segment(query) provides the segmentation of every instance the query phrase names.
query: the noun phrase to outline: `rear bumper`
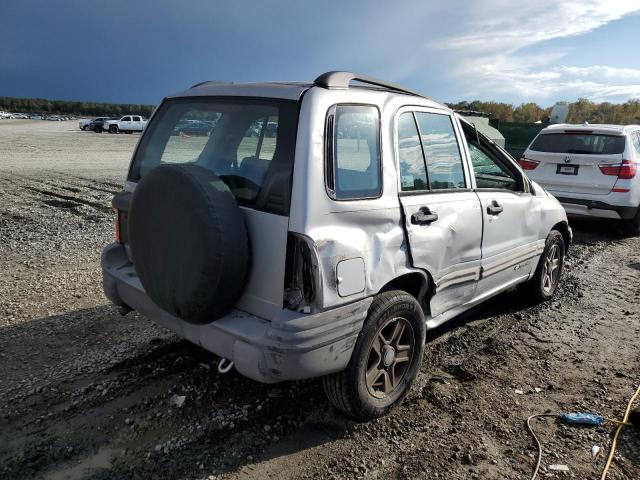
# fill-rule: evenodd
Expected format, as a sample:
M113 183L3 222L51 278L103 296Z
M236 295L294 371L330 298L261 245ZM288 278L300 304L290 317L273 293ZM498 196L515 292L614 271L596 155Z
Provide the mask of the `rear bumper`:
M556 196L557 200L562 204L568 214L605 218L624 219L632 218L638 210L638 206L625 206L613 205L599 200L595 200L578 198L572 198Z
M169 314L153 303L145 293L133 266L128 260L121 244L111 244L104 249L101 259L104 291L109 300L117 305L130 307L188 340L218 355L231 359L240 373L259 382L267 383L316 377L340 371L346 368L372 299L367 299L317 314L301 314L283 309L275 319L267 320L239 310L234 310L222 318L206 325L193 325Z

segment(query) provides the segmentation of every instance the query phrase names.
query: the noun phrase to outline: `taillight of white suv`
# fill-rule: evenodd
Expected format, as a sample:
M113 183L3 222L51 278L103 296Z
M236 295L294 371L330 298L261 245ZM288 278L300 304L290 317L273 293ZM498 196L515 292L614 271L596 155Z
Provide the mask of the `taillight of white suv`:
M620 179L632 179L635 177L638 168L636 163L628 160L622 160L621 163L615 164L603 164L597 165L602 173L602 174L610 176L616 176Z
M527 158L523 155L518 161L523 170L533 170L538 166L540 162L535 160L529 159Z

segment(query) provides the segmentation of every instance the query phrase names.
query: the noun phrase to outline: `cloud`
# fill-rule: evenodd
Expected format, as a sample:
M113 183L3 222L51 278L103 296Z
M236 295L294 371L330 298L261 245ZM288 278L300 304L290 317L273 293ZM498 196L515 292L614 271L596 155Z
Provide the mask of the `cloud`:
M586 0L558 2L551 0L541 0L527 3L521 2L516 7L501 0L492 0L475 4L469 14L467 23L459 26L455 29L466 33L452 35L430 42L427 47L436 51L444 52L452 58L450 74L453 79L470 78L461 85L465 97L476 96L495 98L503 95L549 102L566 96L570 98L584 97L599 101L621 101L640 96L640 69L618 68L605 65L583 66L559 65L567 60L569 51L553 48L552 40L586 34L626 15L640 10L640 3L633 1ZM529 53L527 49L540 46L546 41L544 55Z

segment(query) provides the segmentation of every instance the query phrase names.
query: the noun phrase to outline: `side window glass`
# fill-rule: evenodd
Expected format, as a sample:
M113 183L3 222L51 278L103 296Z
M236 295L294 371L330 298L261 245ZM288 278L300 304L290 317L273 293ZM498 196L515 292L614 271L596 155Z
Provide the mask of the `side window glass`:
M376 107L360 105L338 105L328 119L328 132L331 136L327 150L327 187L336 200L342 200L377 197L381 192L380 157L380 125L379 113Z
M278 116L267 116L259 118L252 122L246 131L241 141L237 151L237 159L239 165L246 159L258 159L271 161L275 152L278 124Z
M462 158L450 115L421 112L415 112L425 158L430 186L432 190L449 189L462 189L466 187Z
M246 131L238 147L237 154L237 175L249 180L257 185L261 185L275 153L277 136L278 116L272 115L267 115L252 122Z
M515 191L519 188L514 174L498 163L486 152L474 142L469 142L468 145L476 181L477 188L506 189Z
M640 154L640 131L635 132L634 141L635 148L638 154Z
M127 116L128 117L124 117L122 121L127 122L131 121L131 118Z
M402 191L416 191L428 189L428 183L425 164L418 131L414 116L412 112L406 112L401 114L398 120L398 149Z

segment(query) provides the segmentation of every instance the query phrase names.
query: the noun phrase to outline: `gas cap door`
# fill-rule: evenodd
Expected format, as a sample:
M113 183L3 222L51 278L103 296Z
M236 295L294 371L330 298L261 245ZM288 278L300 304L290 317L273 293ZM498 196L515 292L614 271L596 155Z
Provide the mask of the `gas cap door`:
M348 296L363 292L365 288L365 266L363 258L359 257L340 261L337 265L336 270L336 279L338 294L342 297Z

